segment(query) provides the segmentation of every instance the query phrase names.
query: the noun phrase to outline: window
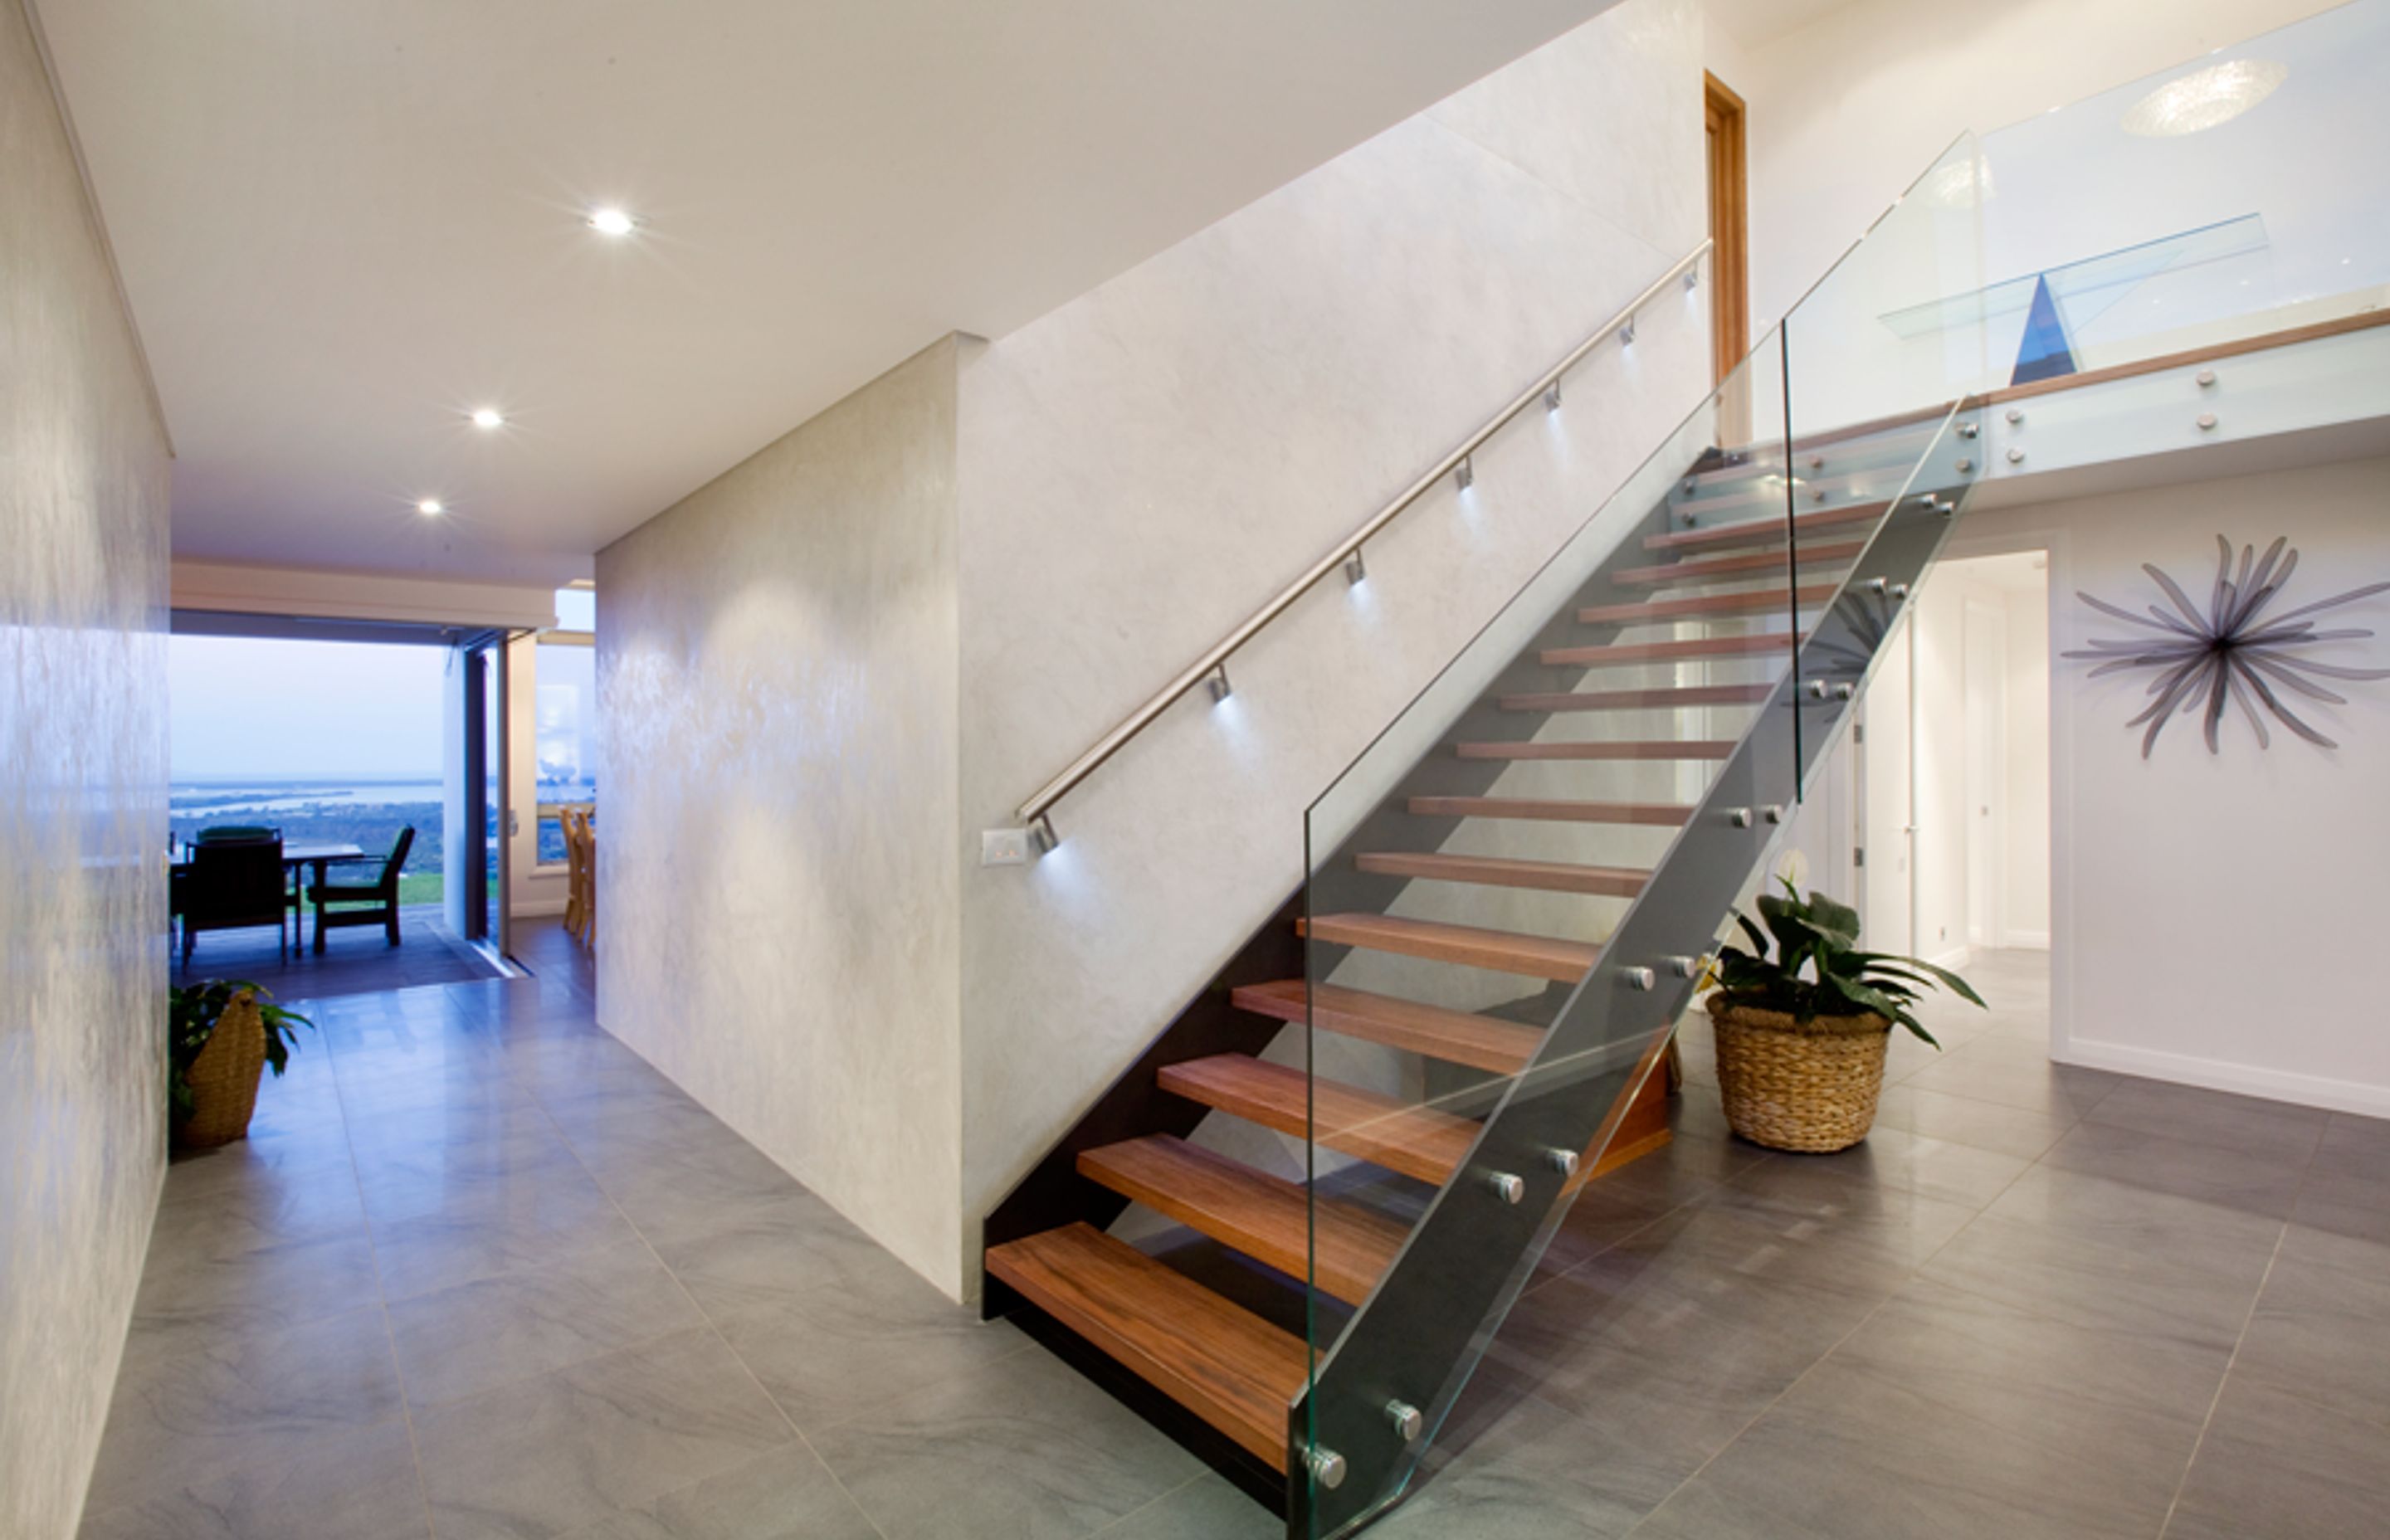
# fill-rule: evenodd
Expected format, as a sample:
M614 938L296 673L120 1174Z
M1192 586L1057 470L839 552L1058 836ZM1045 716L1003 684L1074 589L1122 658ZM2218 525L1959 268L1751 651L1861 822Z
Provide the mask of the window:
M533 714L537 817L537 863L543 866L562 866L567 859L559 811L563 805L592 805L596 797L597 704L594 642L596 592L587 586L559 589L554 597L559 627L536 646Z

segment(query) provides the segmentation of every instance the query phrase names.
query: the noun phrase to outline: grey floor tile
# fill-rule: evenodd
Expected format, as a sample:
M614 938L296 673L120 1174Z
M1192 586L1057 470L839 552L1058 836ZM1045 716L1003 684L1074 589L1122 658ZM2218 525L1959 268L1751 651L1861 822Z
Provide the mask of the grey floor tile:
M1135 1511L1201 1472L1193 1457L1081 1376L1043 1353L1029 1353L941 1382L810 1436L814 1447L888 1539L1050 1540L1080 1536Z
M1622 1243L1629 1251L1673 1256L1703 1271L1756 1281L1804 1281L1865 1293L1886 1295L1963 1228L1978 1211L1972 1206L1867 1183L1835 1183L1822 1196L1806 1187L1792 1193L1764 1187L1755 1192L1737 1184L1664 1217Z
M597 1192L593 1180L562 1140L546 1128L532 1124L509 1132L471 1135L455 1139L361 1151L357 1181L366 1213L378 1227L422 1214L504 1207L518 1210L543 1207L552 1201L571 1202Z
M413 1418L426 1490L440 1540L520 1539L559 1535L647 1504L699 1481L737 1469L763 1453L794 1443L790 1431L712 1332L697 1330L664 1338L469 1399L419 1410Z
M636 1234L617 1209L583 1173L560 1171L551 1178L375 1226L373 1242L385 1299L396 1303L445 1288L549 1264L587 1251L634 1242Z
M187 1213L196 1226L213 1223L196 1212L225 1205L237 1211L240 1221L278 1238L297 1239L344 1232L362 1227L364 1217L353 1167L345 1148L335 1157L318 1149L300 1158L288 1149L241 1141L209 1151L176 1155L168 1167L161 1197L161 1213L170 1229Z
M730 1469L679 1489L641 1507L571 1533L566 1540L880 1540L876 1530L809 1448L793 1444L764 1454Z
M2286 1238L2249 1320L2233 1369L2236 1378L2294 1394L2340 1414L2371 1420L2384 1429L2384 1460L2390 1462L2390 1270L2345 1266L2341 1259L2356 1246L2326 1247L2326 1238L2310 1235Z
M2390 1508L2390 1461L2384 1457L2390 1432L2382 1423L2336 1412L2287 1393L2249 1383L2236 1371L2228 1383L2186 1480L2164 1540L2378 1540Z
M2280 1219L2274 1216L2174 1194L2114 1177L2058 1167L2045 1161L2025 1173L1985 1210L1987 1215L2069 1235L2084 1236L2172 1259L2186 1268L2199 1268L2210 1248L2239 1255L2253 1248L2269 1252L2283 1233Z
M1287 1532L1284 1522L1216 1473L1206 1473L1096 1533L1099 1540L1281 1540Z
M1878 1125L2029 1160L2038 1159L2078 1120L2070 1110L2031 1110L1906 1084L1887 1087L1879 1102Z
M730 1219L787 1203L818 1203L795 1178L753 1147L733 1139L718 1144L679 1143L641 1150L619 1160L591 1153L586 1146L575 1146L601 1184L640 1231L660 1247L683 1238L711 1234Z
M2049 1166L2104 1177L2150 1193L2190 1199L2207 1205L2274 1219L2288 1218L2297 1196L2305 1161L2278 1159L2086 1120L2055 1144L2043 1160Z
M2088 1121L2244 1152L2273 1161L2304 1164L2317 1152L2329 1115L2319 1110L2201 1088L2130 1078L2118 1084L2085 1115Z
M571 1255L552 1264L425 1294L390 1306L390 1319L400 1372L410 1404L418 1406L456 1400L653 1339L706 1325L703 1315L644 1243L636 1240Z
M1607 1495L1560 1473L1484 1462L1468 1462L1443 1472L1408 1494L1403 1504L1372 1528L1371 1534L1392 1540L1600 1540L1625 1534L1640 1513L1629 1514Z
M178 1226L170 1243L153 1246L135 1298L134 1320L147 1329L187 1335L275 1329L377 1305L380 1298L373 1249L364 1230L305 1239L252 1244L254 1232L236 1224L225 1229Z
M663 1242L660 1248L670 1267L791 1420L809 1431L909 1392L1015 1355L1030 1345L1009 1324L982 1322L974 1310L952 1303L808 1194L750 1209L700 1238Z
M352 1433L273 1452L273 1458L196 1478L191 1483L139 1503L88 1514L80 1531L81 1540L429 1540L429 1515L420 1491L410 1434L404 1419L392 1418Z
M127 1343L86 1505L96 1514L146 1503L174 1492L285 1468L403 1414L402 1399L382 1312L379 1304L341 1315L255 1332L159 1335L135 1328Z
M2300 1184L2292 1213L2297 1223L2316 1229L2378 1243L2390 1244L2390 1181L2347 1172L2345 1161L2335 1159L2333 1170L2310 1169Z
M2318 1174L2362 1179L2390 1185L2390 1120L2337 1113L2331 1116L2309 1170Z
M2031 1045L2011 1045L1987 1036L1908 1076L1902 1084L1917 1088L1987 1101L2032 1111L2077 1115L2089 1111L2121 1077L2092 1070L2047 1062L2046 1055Z
M1832 1154L1788 1155L1754 1167L1735 1178L1730 1187L1736 1191L1794 1204L1840 1205L1856 1189L1897 1190L1978 1209L1991 1202L2032 1163L2024 1158L1879 1125L1860 1145Z
M1986 1213L1975 1219L1924 1265L1920 1277L1932 1284L2014 1305L2076 1327L2140 1328L2185 1341L2229 1350L2240 1335L2272 1256L2272 1238L2256 1233L2234 1241L2164 1236L2141 1244L2095 1231L2059 1231Z

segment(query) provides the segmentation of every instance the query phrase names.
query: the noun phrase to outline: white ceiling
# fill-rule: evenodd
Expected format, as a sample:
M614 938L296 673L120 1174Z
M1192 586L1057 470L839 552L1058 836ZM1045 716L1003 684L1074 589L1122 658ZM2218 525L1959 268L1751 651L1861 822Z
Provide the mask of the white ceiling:
M1743 48L1757 47L1795 32L1829 14L1852 4L1855 0L1703 0L1710 18Z
M949 329L999 337L1613 4L1605 0L41 0L41 16L175 439L174 547L183 558L546 580L586 573L593 551ZM582 224L589 206L611 199L635 211L646 227L611 244ZM482 433L465 416L487 404L508 414L505 430ZM415 513L421 496L445 500L443 519Z

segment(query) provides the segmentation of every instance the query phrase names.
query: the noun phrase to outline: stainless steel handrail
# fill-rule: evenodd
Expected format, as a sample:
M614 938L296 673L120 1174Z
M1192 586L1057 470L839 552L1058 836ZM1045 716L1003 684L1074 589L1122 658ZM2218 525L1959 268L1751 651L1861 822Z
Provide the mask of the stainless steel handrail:
M1172 704L1218 671L1237 650L1303 596L1359 552L1363 545L1446 476L1454 472L1501 429L1539 400L1594 349L1630 326L1638 313L1673 282L1694 283L1693 273L1715 244L1706 238L1434 466L1133 712L1018 808L1018 816L1025 825L1043 825L1047 840L1053 838L1047 818L1054 804L1161 715Z

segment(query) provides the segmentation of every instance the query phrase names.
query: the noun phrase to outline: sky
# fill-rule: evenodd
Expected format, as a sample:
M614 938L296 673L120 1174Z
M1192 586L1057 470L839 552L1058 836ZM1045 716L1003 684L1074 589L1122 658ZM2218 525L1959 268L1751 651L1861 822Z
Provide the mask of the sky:
M255 776L263 779L439 777L443 768L444 674L451 653L439 647L173 635L168 639L173 780Z

